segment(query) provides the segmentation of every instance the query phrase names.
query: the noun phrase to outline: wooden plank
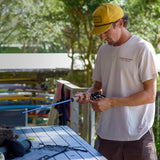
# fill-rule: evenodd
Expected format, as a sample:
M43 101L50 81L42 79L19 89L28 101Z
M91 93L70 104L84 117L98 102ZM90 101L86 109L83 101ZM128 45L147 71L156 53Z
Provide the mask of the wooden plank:
M43 145L59 145L66 146L67 144L61 137L59 134L57 134L53 128L49 126L45 126L42 128L36 127L32 127L32 128L36 134L42 142ZM52 155L58 152L54 151L45 151L45 155L47 152L47 155ZM61 153L61 158L63 154L63 159L69 160L70 159L66 157L65 153ZM58 156L58 155L54 157L54 158Z
M56 145L60 145L64 146L68 145L64 139L55 131L58 130L60 131L58 132L63 132L63 129L61 127L57 126L54 127L50 126L45 126L47 127L43 127L43 129L46 133L52 140L53 141L54 141Z
M59 114L57 109L55 109L55 106L52 106L49 113L48 121L48 125L58 125L59 123L59 119L58 114ZM53 102L53 104L57 102L57 89L56 89L54 97L52 104ZM57 84L56 85L57 87Z
M59 77L63 77L63 76L68 74L69 72L69 70L62 69L46 70L48 69L38 70L13 70L15 69L11 70L3 70L3 72L0 68L0 77L1 77L0 79L7 79L5 80L0 82L3 83L25 83L23 82L30 84L35 83L35 81L36 79L36 82L41 83L39 82L44 82L46 78L53 78L58 79ZM22 80L22 78L26 78L28 80ZM30 79L32 78L33 80L28 81L29 77ZM11 81L10 80L11 78L15 80ZM18 80L21 79L21 81Z
M7 105L9 106L5 105L7 106L0 106L0 110L6 110L19 109L25 109L29 108L33 109L34 108L38 108L42 106L34 105Z
M21 141L28 138L26 136L21 129L21 127L16 127L16 129L14 129L14 134L19 136L18 141Z
M41 83L39 82L44 82L45 79L43 78L11 78L12 76L8 78L5 78L1 77L0 82L1 83L3 84L4 82L4 84L9 83L26 83L30 84L39 83L37 82ZM22 75L21 77L23 77Z
M73 147L73 148L86 149L87 151L88 152L78 151L70 149L51 158L48 159L51 160L76 160L74 159L81 160L83 159L88 160L106 160L105 158L86 142L72 130L67 126L38 126L34 127L18 127L14 129L14 133L19 135L19 141L31 137L33 137L32 144L33 146L30 152L26 154L22 157L18 157L13 160L37 160L42 157L46 155L51 156L58 153L58 151L57 151L51 147L52 148L46 148L47 146L52 145L57 145Z
M71 145L72 147L79 146L81 145L78 143L76 142L78 141L76 141L64 130L62 126L55 126L57 127L52 126L52 130L53 128L61 138L62 139L65 141L65 145Z
M96 119L95 121L95 112L92 108L90 103L89 105L90 111L90 124L89 122L90 126L89 137L90 139L89 144L92 146L96 145L95 144L95 129L96 131L95 123Z
M90 132L90 128L89 125L90 127L89 122L90 115L89 108L89 104L87 103L88 104L84 104L82 107L83 120L85 123L84 122L82 127L83 133L83 139L85 139L88 143L89 141L89 134L88 133Z
M95 158L93 158L93 157L89 152L88 148L87 148L83 146L77 141L71 137L69 133L64 130L62 126L61 129L61 130L57 127L53 127L57 132L58 134L63 135L62 138L63 139L65 140L70 147L82 149L87 150L87 152L79 151L78 151L73 152L72 150L70 152L72 153L68 153L68 152L67 150L66 155L70 156L69 155L71 156L69 157L75 158L77 157L77 154L82 158L84 159L85 158L91 158L91 156L93 160L97 159ZM73 153L76 155L76 157L73 157ZM69 128L68 126L67 128Z
M31 152L30 152L26 154L24 154L26 155L22 157L18 157L13 160L24 160L35 159L35 157L41 156L43 155L42 152L38 151L40 152L36 152L35 153L34 148L39 148L39 145L41 142L39 139L30 127L24 127L26 128L22 127L17 128L15 129L15 133L19 133L17 132L22 133L22 135L20 134L20 139L18 139L18 140L22 139L21 135L22 136L24 137L25 134L25 137L30 138L34 138L35 139L31 141L32 143L32 148Z
M46 98L39 97L35 97L31 96L19 95L21 96L10 96L0 97L0 101L11 100L28 100L28 99L32 100L36 100L39 101L37 100L44 101L49 101L50 103L50 100Z
M75 101L72 101L74 102L70 103L71 107L71 112L70 110L71 118L70 117L71 120L71 127L78 135L79 131L79 103ZM72 89L71 91L71 95L72 97L76 94L75 93Z
M73 143L72 139L68 133L64 131L62 127L60 126L56 126L58 127L52 127L61 138L61 139L65 141L65 144L63 144L68 146L69 145L71 147L75 147L80 145L76 143ZM80 153L79 155L78 152L71 149L68 149L64 154L70 159L83 159L83 155L82 157ZM75 145L77 146L74 146Z
M40 149L40 147L43 147L43 144L47 145L52 143L53 145L52 139L51 141L50 137L46 136L46 135L42 128L40 127L28 127L24 128L22 126L20 132L23 132L26 136L27 137L31 137L35 139L33 140L32 141L32 147L31 152L30 152L26 154L24 155L26 156L20 157L15 158L15 160L37 160L42 157L46 155L52 155L58 152L56 151L51 151L44 149Z
M53 158L56 160L71 160L64 154L60 154L56 156ZM51 160L53 159L48 159Z
M80 104L76 102L72 102L71 104L70 102L70 122L68 122L68 126L70 126L78 135L80 132L80 136L86 140L87 142L93 146L94 146L95 136L95 113L91 108L90 110L90 105L88 108L88 104L85 104L81 105L81 109L82 107L85 108L81 110L83 110L83 122L82 126L84 126L80 128L79 121ZM63 80L57 80L57 85L58 87L58 83L64 84L65 92L66 90L66 89L70 91L70 98L74 96L76 93L81 92L85 92L89 89L87 88L85 88L79 87L67 81ZM48 125L58 125L58 113L57 111L53 106L50 111L48 123ZM58 101L57 100L57 93L56 93L54 98L54 102Z
M35 139L31 141L32 143L33 148L38 148L40 143L42 143L42 142L36 134L30 127L25 127L27 128L22 128L23 133L25 134L27 138L31 138Z
M79 155L76 151L68 150L69 151L65 152L66 156L70 159L83 159L83 158L80 153Z
M55 142L48 136L47 135L45 131L44 133L44 129L43 131L42 127L31 127L34 132L40 140L42 145L55 145Z
M8 110L0 110L0 122L1 124L5 124L11 127L20 126L26 126L27 120L27 116L26 114L22 114L23 111L24 113L25 109L10 109Z
M36 78L11 78L7 79L0 79L0 82L3 82L6 81L4 82L9 81L38 81L40 79Z
M89 150L93 157L97 158L99 160L106 160L106 158L104 157L97 151L85 141L72 130L68 127L66 126L62 126L63 129L69 134L70 134L70 136L74 139L80 144L84 147Z

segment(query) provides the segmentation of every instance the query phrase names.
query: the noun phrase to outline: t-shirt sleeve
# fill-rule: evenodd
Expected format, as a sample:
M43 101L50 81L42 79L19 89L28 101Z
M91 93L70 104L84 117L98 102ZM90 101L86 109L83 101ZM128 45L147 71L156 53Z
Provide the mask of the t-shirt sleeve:
M142 82L144 82L151 79L155 78L159 75L158 74L156 67L155 58L155 53L154 49L151 44L146 45L148 46L142 48L140 56L139 67L139 75Z

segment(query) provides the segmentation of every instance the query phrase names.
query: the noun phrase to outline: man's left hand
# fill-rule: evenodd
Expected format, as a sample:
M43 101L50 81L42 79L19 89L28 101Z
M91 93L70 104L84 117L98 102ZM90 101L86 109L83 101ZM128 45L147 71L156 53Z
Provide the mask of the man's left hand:
M92 107L95 112L102 112L109 109L110 107L111 109L111 102L110 98L100 98L96 100L95 101L91 100L88 101L92 104Z

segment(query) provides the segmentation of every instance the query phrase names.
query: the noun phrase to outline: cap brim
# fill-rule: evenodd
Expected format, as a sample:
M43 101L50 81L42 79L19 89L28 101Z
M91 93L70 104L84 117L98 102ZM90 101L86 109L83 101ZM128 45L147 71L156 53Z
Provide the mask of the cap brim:
M110 25L102 26L94 27L90 33L90 35L97 34L101 34L105 32L109 29L112 24L108 24Z

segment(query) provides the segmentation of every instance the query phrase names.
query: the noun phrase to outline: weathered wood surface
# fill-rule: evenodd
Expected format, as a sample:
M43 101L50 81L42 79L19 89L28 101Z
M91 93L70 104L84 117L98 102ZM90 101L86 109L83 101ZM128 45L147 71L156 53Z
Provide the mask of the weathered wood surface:
M74 101L75 102L70 103L70 122L67 123L67 125L84 139L90 144L93 146L94 146L95 136L95 113L88 102L88 104L81 104L81 106L78 102ZM58 84L63 84L65 92L68 90L69 92L70 90L70 98L74 97L75 94L81 92L85 92L89 89L88 88L84 88L77 86L73 84L68 81L62 80L57 80L57 86L55 95L53 104L57 102L58 88ZM57 116L58 114L56 108L55 110L55 106L54 105L51 109L49 116L48 125L58 125L57 122Z
M15 128L14 133L19 135L19 141L30 138L34 138L34 140L31 140L32 144L32 147L30 152L26 154L22 157L15 158L14 160L37 160L46 155L52 155L56 153L58 153L58 151L54 150L50 150L47 148L40 149L40 147L42 147L46 145L56 145L67 146L80 149L87 150L86 152L82 151L79 151L71 149L67 149L66 151L59 154L48 159L53 160L83 160L81 159L90 160L106 160L106 158L105 158L91 146L85 141L77 134L71 129L67 126L37 126L35 127L19 127Z

